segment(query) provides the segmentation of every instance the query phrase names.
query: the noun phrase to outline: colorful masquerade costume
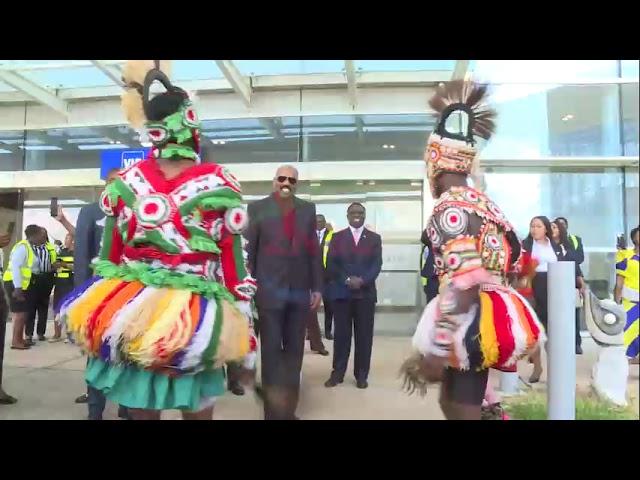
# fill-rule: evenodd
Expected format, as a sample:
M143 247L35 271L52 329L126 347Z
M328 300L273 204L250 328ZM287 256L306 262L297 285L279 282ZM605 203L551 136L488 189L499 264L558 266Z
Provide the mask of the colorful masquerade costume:
M108 185L100 200L106 219L102 249L95 270L97 276L64 299L60 312L74 338L90 355L85 379L92 386L103 391L109 400L131 408L150 409L182 409L195 411L207 406L225 390L223 368L226 362L243 362L246 368L253 368L256 345L251 323L251 302L256 286L246 269L241 233L247 221L246 211L241 207L241 185L225 168L215 164L195 164L171 179L165 177L156 159L192 159L199 163L199 121L187 94L170 83L157 61L128 62L124 72L127 85L135 88L124 95L123 102L128 119L137 128L143 120L153 146L149 158L121 172L117 180ZM178 110L155 122L146 121L154 100L149 100L149 87L159 80L180 103Z
M520 256L521 247L513 228L497 205L481 192L468 186L454 186L439 194L426 230L434 249L436 270L440 278L440 294L427 305L413 338L413 346L422 356L430 354L448 359L449 368L461 371L480 371L491 368L507 371L515 371L518 360L533 351L544 337L543 329L529 303L517 292L508 285L508 275L514 272ZM495 113L481 104L486 94L486 87L464 82L451 82L439 90L429 103L441 116L428 142L425 158L433 196L437 196L437 180L443 174L449 173L467 176L476 171L477 148L474 136L490 139ZM465 291L473 287L479 287L479 297L467 312L454 314L458 292ZM448 132L445 124L452 113L464 112L468 117L467 135ZM414 378L414 387L425 383Z
M640 308L639 304L640 288L640 267L639 269L640 256L636 253L634 249L618 250L616 257L616 274L624 278L624 283L622 291L622 305L626 313L626 323L624 329L624 343L627 357L634 358L639 355L639 328Z

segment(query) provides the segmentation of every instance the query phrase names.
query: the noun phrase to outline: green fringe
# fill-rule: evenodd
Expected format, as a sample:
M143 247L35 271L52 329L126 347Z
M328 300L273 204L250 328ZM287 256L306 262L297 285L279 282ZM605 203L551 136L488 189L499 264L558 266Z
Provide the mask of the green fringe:
M196 275L161 269L153 268L141 262L132 262L126 265L117 265L107 260L101 260L95 263L94 271L99 277L110 279L119 279L125 281L139 281L148 287L163 288L170 288L188 290L208 298L216 298L220 300L227 300L233 304L235 300L234 296L220 283L210 281Z

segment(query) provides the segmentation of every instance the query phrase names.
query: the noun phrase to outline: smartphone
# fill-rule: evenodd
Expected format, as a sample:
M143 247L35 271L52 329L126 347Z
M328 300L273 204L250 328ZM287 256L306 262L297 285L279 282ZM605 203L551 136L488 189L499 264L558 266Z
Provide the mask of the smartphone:
M52 217L57 217L58 213L58 199L57 197L53 197L52 199L51 197L50 212Z
M620 250L626 249L627 245L626 244L626 238L624 234L619 234L616 238L616 248Z
M8 224L8 228L6 234L10 237L12 237L15 230L16 221L13 221Z

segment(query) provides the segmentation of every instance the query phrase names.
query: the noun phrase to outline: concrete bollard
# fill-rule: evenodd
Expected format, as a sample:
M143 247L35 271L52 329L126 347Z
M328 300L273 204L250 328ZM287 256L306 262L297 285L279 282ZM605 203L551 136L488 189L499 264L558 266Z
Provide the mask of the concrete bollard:
M548 374L548 390L547 394L548 420L575 420L576 382L575 331L575 262L557 262L548 264L548 358L547 362Z

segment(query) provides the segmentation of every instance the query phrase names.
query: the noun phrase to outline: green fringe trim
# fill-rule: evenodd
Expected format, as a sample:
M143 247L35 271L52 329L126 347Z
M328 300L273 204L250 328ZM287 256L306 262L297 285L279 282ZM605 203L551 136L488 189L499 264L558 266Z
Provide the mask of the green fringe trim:
M234 304L236 299L222 284L191 274L176 272L165 269L152 268L141 262L132 262L126 265L117 265L107 260L101 260L95 263L94 271L98 276L109 279L119 279L125 281L139 281L148 287L181 289L188 290L208 298L216 298L220 300L226 300Z

